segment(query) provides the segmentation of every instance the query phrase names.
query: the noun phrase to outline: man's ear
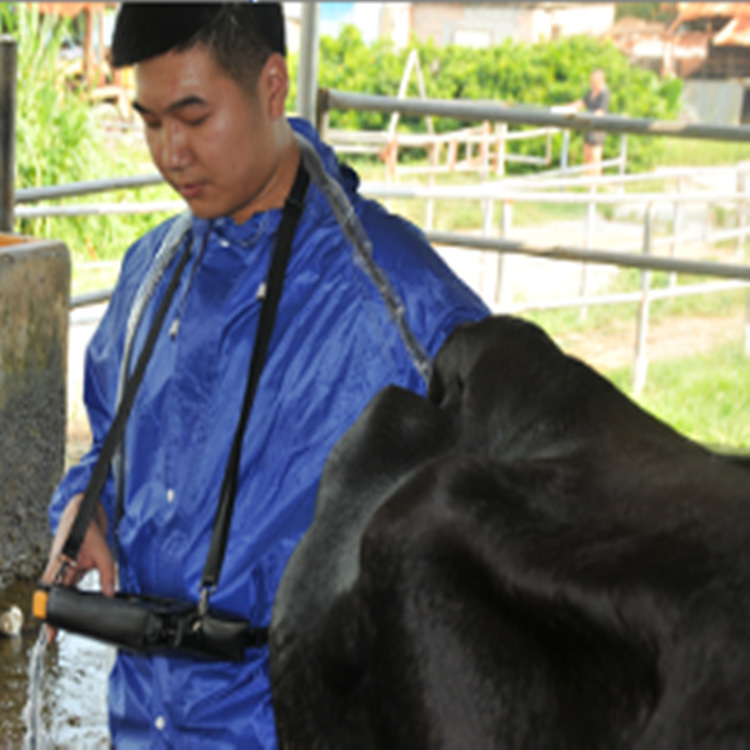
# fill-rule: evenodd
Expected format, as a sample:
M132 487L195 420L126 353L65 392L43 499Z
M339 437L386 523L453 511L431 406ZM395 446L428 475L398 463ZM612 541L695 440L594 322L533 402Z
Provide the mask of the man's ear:
M279 53L275 52L268 57L261 73L262 82L264 86L271 118L275 120L284 115L289 86L288 68L285 57Z

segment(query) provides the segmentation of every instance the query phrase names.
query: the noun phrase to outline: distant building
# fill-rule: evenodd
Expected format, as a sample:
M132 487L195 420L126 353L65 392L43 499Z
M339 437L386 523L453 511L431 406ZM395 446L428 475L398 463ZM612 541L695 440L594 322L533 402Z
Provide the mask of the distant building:
M689 38L698 38L702 40L705 51L704 60L689 75L694 78L710 79L745 78L750 77L750 4L743 2L684 2L678 4L679 14L671 26L669 31L676 43Z
M608 30L614 22L615 3L535 2L512 3L428 2L411 2L411 24L413 34L422 41L431 37L437 44L461 44L484 47L500 43L507 39L522 42L541 42L579 34L600 35Z
M678 2L678 15L668 27L641 23L628 19L617 22L608 35L633 64L652 69L664 75L677 75L685 80L683 91L683 113L686 119L717 124L737 124L750 122L750 3L738 2Z

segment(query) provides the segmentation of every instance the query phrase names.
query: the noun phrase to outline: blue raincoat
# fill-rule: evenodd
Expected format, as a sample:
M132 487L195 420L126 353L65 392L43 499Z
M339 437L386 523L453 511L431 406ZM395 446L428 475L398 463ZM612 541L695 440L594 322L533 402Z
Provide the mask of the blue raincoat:
M326 197L312 180L295 238L274 332L243 446L238 490L224 564L212 606L246 618L255 626L268 625L275 593L289 555L311 522L320 474L329 451L377 392L390 383L423 392L425 387L373 280L356 260ZM193 242L193 255L181 279L131 413L124 441L124 514L115 532L121 589L196 601L220 488L243 397L261 304L257 292L267 272L282 211L273 210L254 216L238 227L229 217L210 221L191 217L181 246ZM250 650L241 664L119 653L109 681L110 730L116 747L248 748L276 746L269 682L267 648ZM358 177L342 165L305 122L292 120L293 129L313 145L328 173L343 189L372 244L374 258L405 305L407 323L424 348L433 356L457 324L486 316L484 304L444 266L418 229L357 194ZM115 411L128 317L138 290L175 218L142 237L127 252L113 297L86 354L85 397L93 434L92 450L65 477L53 496L50 513L53 531L70 496L83 491ZM155 289L133 339L131 363L136 359L175 264L172 260ZM114 481L110 478L102 498L112 527L115 501ZM180 318L176 337L169 336L170 322ZM195 264L197 250L207 236L203 257Z

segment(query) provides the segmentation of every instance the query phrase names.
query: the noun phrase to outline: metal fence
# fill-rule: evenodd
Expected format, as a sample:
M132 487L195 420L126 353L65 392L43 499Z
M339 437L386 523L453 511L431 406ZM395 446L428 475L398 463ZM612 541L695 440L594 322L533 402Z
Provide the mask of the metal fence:
M698 169L663 171L647 175L624 175L576 180L553 179L551 173L539 178L516 178L464 187L381 186L369 192L378 197L419 198L427 201L428 238L437 245L468 248L497 253L496 310L507 311L578 306L585 310L589 305L631 302L637 304L637 328L633 362L633 390L638 394L645 384L647 369L646 342L651 301L658 299L747 287L750 277L750 266L743 263L747 220L747 174L750 164L736 167L733 189L718 191L689 191L682 188L687 177L694 178ZM318 127L325 133L330 109L352 109L422 116L444 116L471 122L479 121L521 124L586 131L596 130L612 133L750 142L750 127L725 126L659 121L610 115L598 116L525 107L509 107L487 103L382 97L321 89L318 104ZM555 260L576 260L582 263L580 295L574 299L513 306L504 297L504 257L513 253ZM581 203L587 205L585 245L540 247L511 240L511 205L520 202ZM694 201L735 203L738 227L702 237L703 241L715 242L733 238L738 242L737 264L689 260L675 257L680 249L697 238L683 235L680 228L683 205ZM645 204L641 246L615 252L593 247L596 205L628 203ZM430 221L435 212L430 203L437 199L481 201L484 213L482 236L432 231ZM589 262L641 269L640 291L633 293L593 297L588 294L587 271ZM675 192L626 193L623 189L626 183L651 179L678 181ZM672 206L672 231L667 237L654 237L654 209L660 202ZM730 280L678 287L676 274L694 274ZM656 270L670 272L669 289L651 289L651 273ZM746 353L750 356L750 298L748 294L744 336ZM494 227L494 212L497 202L502 206L499 232ZM599 188L616 184L621 190L615 194L599 193ZM669 250L669 257L655 255L655 250L665 244ZM575 187L588 189L587 194L558 192ZM554 176L569 174L572 170L566 163Z
M744 247L747 230L748 181L744 164L736 167L733 190L701 191L685 189L686 179L695 177L696 170L659 170L646 175L620 175L571 179L577 168L564 165L543 175L486 180L469 186L418 186L393 183L362 185L363 192L373 197L424 199L429 206L439 199L479 201L483 208L481 236L434 231L429 207L426 223L428 237L435 245L474 249L494 254L497 261L495 291L491 302L498 311L513 311L632 302L637 305L638 324L634 357L634 388L637 393L645 382L647 364L646 341L650 302L668 296L708 293L746 286L750 280L750 266L742 263L724 263L677 258L678 250L697 239L680 231L681 207L690 201L727 202L737 206L738 227L704 236L702 241L717 241L735 238L740 248ZM408 114L447 116L471 122L517 123L569 129L750 142L750 128L652 121L614 116L593 116L470 102L380 97L321 90L318 103L319 125L325 135L326 112L332 108L356 108ZM182 210L183 201L171 201L32 206L24 204L157 184L163 179L158 174L15 191L15 219L48 216L75 216ZM582 262L580 295L574 299L514 304L505 295L505 255L518 254L553 260L573 260ZM512 239L512 205L520 202L586 204L585 246L535 246ZM645 204L642 239L640 246L613 250L594 247L596 206L635 203ZM641 289L634 293L591 296L587 287L588 262L641 269ZM629 193L623 189L629 182L649 180L673 180L677 187L673 192ZM666 237L654 237L654 210L661 203L672 207L672 232ZM676 274L697 274L724 280L697 285L676 285ZM670 272L669 289L651 289L651 271ZM107 299L107 290L73 298L72 308ZM750 355L750 295L744 342ZM495 226L495 208L501 206L499 227ZM657 254L656 250L667 244L669 256ZM614 184L619 190L613 193L599 191ZM585 192L572 192L583 187Z

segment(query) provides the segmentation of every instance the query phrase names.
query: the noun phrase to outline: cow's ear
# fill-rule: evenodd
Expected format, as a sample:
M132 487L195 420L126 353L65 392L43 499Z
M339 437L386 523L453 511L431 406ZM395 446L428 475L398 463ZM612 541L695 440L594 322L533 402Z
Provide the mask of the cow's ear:
M439 405L442 403L445 393L445 386L441 371L438 368L434 368L428 386L427 399L434 404Z

